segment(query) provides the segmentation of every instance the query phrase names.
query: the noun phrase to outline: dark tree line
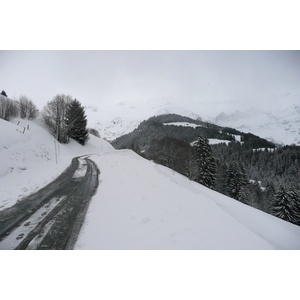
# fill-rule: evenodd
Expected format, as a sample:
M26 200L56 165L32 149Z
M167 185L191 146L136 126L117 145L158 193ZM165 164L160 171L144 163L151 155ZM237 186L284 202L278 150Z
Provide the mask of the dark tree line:
M262 186L267 187L271 182L278 187L283 184L285 186L294 185L299 191L300 187L300 183L298 179L300 176L300 147L295 145L286 146L276 149L267 149L259 150L249 149L239 143L229 143L228 145L222 144L212 145L212 149L215 156L223 163L240 162L247 171L247 174L250 179L261 181Z
M167 125L162 124L167 118L169 122L183 121L180 117L172 115L152 117L140 125L135 131L116 140L112 143L115 148L127 148L135 151L146 158L168 167L191 179L234 199L295 224L300 225L300 184L298 180L300 176L300 146L287 146L277 149L273 144L250 133L246 134L230 128L217 128L207 123L199 123L202 127L196 128ZM228 145L224 144L209 145L207 138L214 138L232 140ZM235 141L234 135L241 135L242 143ZM187 121L195 124L195 120ZM261 147L263 150L256 149Z
M153 140L148 151L142 154L146 158L154 161L172 169L191 179L204 185L210 188L214 187L216 179L216 161L212 154L212 151L206 138L199 136L193 146L183 141L174 138L166 137L160 140Z
M275 150L270 151L244 150L240 143L235 142L234 145L214 145L210 146L206 138L200 136L192 146L188 143L178 140L174 138L166 137L160 140L153 140L148 150L141 154L146 158L154 161L170 168L193 180L232 198L292 223L300 225L300 196L298 179L300 178L300 147L294 146L288 146ZM227 154L219 157L217 149L226 149ZM239 149L240 155L239 155L230 148ZM250 169L252 173L247 170Z
M299 210L300 192L300 151L298 146L288 146L276 149L274 144L250 133L243 133L231 128L223 128L212 124L175 115L164 115L151 118L141 123L139 127L131 133L123 136L112 142L113 146L118 149L125 148L134 150L146 158L166 166L184 175L193 180L241 202L296 224L300 225ZM163 124L173 122L187 122L197 124L201 127L196 128L170 125ZM222 140L232 140L228 145L224 143L213 145L208 144L207 138L216 138ZM289 210L284 208L284 201L280 202L283 197L281 186L283 186L286 197L293 209ZM277 213L281 209L274 209L278 205L288 213L284 214ZM235 141L235 135L240 135L242 143ZM263 152L257 148L264 148ZM286 216L290 213L290 217Z
M224 144L212 145L214 155L219 158L220 163L227 166L238 162L239 166L238 173L239 183L243 186L240 190L242 199L247 199L245 203L300 226L300 185L299 181L300 175L300 147L295 145L286 146L276 149L255 150L246 148L242 145L238 143L229 143L228 147ZM227 190L221 189L220 191L236 199L241 201L241 198L229 194ZM247 181L247 185L242 185L243 180L241 179L246 174Z
M143 156L148 159L156 162L172 169L191 179L194 178L194 169L192 165L192 158L193 154L192 147L187 143L183 141L170 137L165 137L161 140L155 139L153 140L148 150L148 151L142 153ZM136 143L133 142L130 148L131 149L140 154L139 150L140 150Z
M234 129L221 127L210 123L192 119L173 114L166 114L168 115L163 115L152 117L147 120L142 122L133 132L122 136L113 141L112 144L116 149L129 148L133 142L142 151L147 151L153 139L159 140L165 137L171 137L188 143L192 143L200 136L223 140L235 141L235 135L240 135L245 140L244 143L249 149L254 147L267 147L274 148L275 145L266 140L254 135L243 133ZM182 122L193 123L199 126L195 128L182 126L168 125L164 125L165 123Z

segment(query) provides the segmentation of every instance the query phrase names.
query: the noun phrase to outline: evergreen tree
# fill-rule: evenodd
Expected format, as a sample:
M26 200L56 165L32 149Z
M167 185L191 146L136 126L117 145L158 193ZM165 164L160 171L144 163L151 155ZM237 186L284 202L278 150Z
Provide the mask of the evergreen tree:
M237 197L237 200L245 204L251 205L249 204L251 204L251 200L252 196L248 186L246 185L244 185L240 187Z
M238 166L235 162L231 162L229 166L227 173L226 180L225 194L232 198L239 200L244 203L246 203L250 200L249 193L246 188L240 189L245 186L248 184L246 176L243 169L241 172Z
M81 105L81 103L77 100L75 99L70 101L66 114L66 119L67 133L68 137L73 139L75 140L82 145L86 145L85 144L88 138L87 120L84 109Z
M256 179L249 184L249 190L251 194L251 206L252 206L258 209L262 210L263 204L262 202L263 200L262 192L260 184Z
M241 177L241 181L242 185L247 185L249 183L249 179L247 177L245 169L241 162L240 162L238 166L240 171Z
M293 202L293 210L294 214L293 215L293 219L292 223L299 225L300 225L300 196L299 192L297 192L295 188L290 188L288 191L288 196L291 202L292 204Z
M214 189L218 192L225 194L226 184L226 180L227 168L226 164L222 164L218 159L216 162L217 163L216 176L215 184Z
M1 93L1 95L5 96L6 98L7 96L7 95L5 91L3 90Z
M205 137L199 136L197 140L194 144L194 160L196 164L197 172L195 180L200 183L210 188L214 186L215 182L216 172L216 163L214 158L212 154L212 151L207 139Z
M230 163L227 173L225 192L229 197L236 199L238 199L239 191L240 193L241 182L242 176L238 169L238 168L237 164L233 162L234 163Z
M275 196L276 190L274 183L269 181L266 183L266 187L264 192L263 193L263 205L262 210L267 213L271 214L272 206L272 202Z
M276 192L275 197L273 201L272 214L275 216L287 221L295 224L299 224L300 217L299 204L299 195L297 195L296 191L292 190L286 191L286 189L281 185L278 191Z

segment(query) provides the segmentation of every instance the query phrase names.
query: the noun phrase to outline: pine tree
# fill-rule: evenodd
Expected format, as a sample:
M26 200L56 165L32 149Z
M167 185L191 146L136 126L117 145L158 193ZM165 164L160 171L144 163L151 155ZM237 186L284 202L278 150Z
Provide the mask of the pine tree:
M78 100L74 99L70 103L67 109L66 115L66 119L67 133L68 137L71 138L75 140L82 145L86 145L85 144L88 138L87 120L86 118L85 111L81 104Z
M7 95L5 91L3 90L1 93L1 95L5 96L6 98L7 96Z
M215 182L216 170L216 163L214 158L212 154L212 151L207 139L205 137L199 136L197 140L194 145L194 159L196 164L197 170L196 181L210 188L214 186Z
M273 201L272 212L273 215L289 222L296 224L298 224L300 219L299 202L299 196L295 191L291 189L288 191L281 185L278 191L276 192L275 197Z
M267 181L265 190L262 195L263 197L263 203L262 210L267 213L271 214L272 208L272 202L275 196L276 190L274 183L271 181Z
M240 171L241 177L241 181L242 185L247 185L249 183L249 179L247 177L245 169L241 162L240 162L238 166Z
M251 193L248 186L246 185L244 185L240 187L237 197L237 200L245 204L246 204L250 205L251 203L251 197L252 199Z
M222 164L218 159L216 162L217 166L216 173L216 177L214 189L218 192L224 194L225 194L226 182L227 167L226 164Z
M299 225L300 225L300 197L299 192L297 192L295 188L290 188L288 191L288 196L290 200L290 201L293 205L293 218L292 223Z
M238 199L239 192L242 185L242 176L240 172L236 163L230 163L227 173L225 192L227 196L232 197L230 198Z
M249 186L249 190L251 194L251 198L248 199L251 199L251 206L252 206L258 209L262 210L263 204L262 205L263 197L263 196L260 184L257 179L256 181L256 179L250 183Z

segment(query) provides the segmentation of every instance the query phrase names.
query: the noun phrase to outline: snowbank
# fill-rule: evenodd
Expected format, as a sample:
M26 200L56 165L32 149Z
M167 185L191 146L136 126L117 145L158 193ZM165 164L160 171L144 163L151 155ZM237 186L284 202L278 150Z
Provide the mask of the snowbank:
M100 184L98 190L90 206L75 249L300 249L300 227L286 222L236 201L189 180L183 176L169 169L143 159L132 151L122 150L91 157L100 167Z

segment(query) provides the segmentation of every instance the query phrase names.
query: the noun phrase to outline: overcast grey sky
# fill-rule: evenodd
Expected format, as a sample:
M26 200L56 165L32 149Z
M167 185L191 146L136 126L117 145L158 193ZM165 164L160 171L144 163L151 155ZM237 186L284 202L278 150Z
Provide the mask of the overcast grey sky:
M4 90L10 98L18 98L22 93L30 98L40 109L58 93L70 94L84 104L99 103L114 103L122 101L134 101L155 98L174 98L189 101L205 103L209 106L214 106L217 102L226 105L237 106L262 103L274 96L280 96L287 93L300 95L300 51L0 51L0 90Z

